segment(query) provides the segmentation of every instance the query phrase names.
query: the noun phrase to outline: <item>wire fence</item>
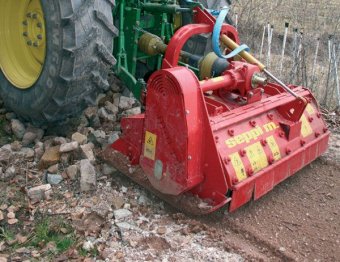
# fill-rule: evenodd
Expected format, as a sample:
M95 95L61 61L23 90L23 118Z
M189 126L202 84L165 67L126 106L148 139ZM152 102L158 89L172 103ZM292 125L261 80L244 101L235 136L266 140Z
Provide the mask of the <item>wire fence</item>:
M266 63L268 68L288 83L299 85L309 88L313 92L320 103L329 110L340 110L340 81L339 77L340 53L340 42L335 36L330 35L327 40L327 45L318 38L305 37L303 31L296 28L290 29L288 23L286 23L283 35L275 33L273 25L267 24L262 27L261 39L255 45L251 47L253 53Z
M262 61L278 76L287 83L304 86L311 89L321 105L331 111L340 110L340 21L340 13L337 11L340 6L339 1L331 1L329 5L318 1L303 1L299 4L293 1L286 5L273 1L246 0L242 1L234 1L233 20L237 22L237 28L241 36L242 41L248 45L251 49L252 53Z

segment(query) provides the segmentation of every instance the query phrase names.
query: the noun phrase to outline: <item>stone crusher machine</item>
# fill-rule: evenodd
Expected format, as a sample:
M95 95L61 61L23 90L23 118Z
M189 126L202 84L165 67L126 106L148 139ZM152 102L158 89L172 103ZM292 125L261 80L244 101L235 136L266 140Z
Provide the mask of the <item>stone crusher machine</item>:
M307 88L291 85L287 86L275 77L258 61L248 53L246 45L239 45L239 37L235 28L227 24L222 24L227 10L223 10L217 19L207 10L199 6L192 8L194 22L178 29L166 45L162 38L143 30L138 41L139 52L147 56L162 55L161 68L151 74L147 82L144 98L145 113L125 118L121 122L123 136L104 151L104 158L128 176L175 206L192 213L201 214L212 212L226 205L232 212L252 199L258 199L270 191L276 185L291 176L318 157L326 150L330 133L322 117L316 100ZM212 46L214 51L203 57L183 51L188 40L203 34L212 34Z

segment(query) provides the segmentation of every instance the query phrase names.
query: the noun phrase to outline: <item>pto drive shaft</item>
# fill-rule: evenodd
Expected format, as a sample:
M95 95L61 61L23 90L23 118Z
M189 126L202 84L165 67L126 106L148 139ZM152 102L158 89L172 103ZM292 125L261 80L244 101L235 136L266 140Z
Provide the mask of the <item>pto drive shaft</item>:
M266 69L266 66L259 61L247 51L241 51L239 55L248 62L248 63L257 65L260 69L262 71L277 83L289 93L295 97L299 99L300 99L306 103L306 99L302 97L297 94L279 79L272 74L271 72ZM239 46L238 44L234 42L234 41L224 34L221 35L221 40L230 50L234 50L238 48Z

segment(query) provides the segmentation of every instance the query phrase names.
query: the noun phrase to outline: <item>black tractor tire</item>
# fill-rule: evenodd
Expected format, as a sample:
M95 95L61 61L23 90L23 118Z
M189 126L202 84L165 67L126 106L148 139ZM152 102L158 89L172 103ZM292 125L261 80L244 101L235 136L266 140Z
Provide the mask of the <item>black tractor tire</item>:
M24 90L18 89L9 82L1 71L0 74L0 94L7 108L14 111L18 116L37 125L62 123L65 119L77 116L88 104L94 104L98 94L109 88L108 74L116 61L112 54L113 46L113 39L117 34L117 30L113 25L112 10L115 0L43 0L41 2L44 13L47 43L46 57L43 70L37 82L31 88Z

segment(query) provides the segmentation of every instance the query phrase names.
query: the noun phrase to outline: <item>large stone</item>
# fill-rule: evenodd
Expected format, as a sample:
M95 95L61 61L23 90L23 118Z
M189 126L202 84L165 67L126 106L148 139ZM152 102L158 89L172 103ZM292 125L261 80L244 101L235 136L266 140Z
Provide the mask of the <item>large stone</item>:
M79 145L78 142L74 141L75 142L72 142L64 144L61 145L60 148L59 152L62 153L67 153L75 150L78 149Z
M27 191L28 195L28 196L33 204L43 200L48 200L51 198L52 190L51 186L50 184L46 184L44 185L43 185L31 188Z
M72 141L78 142L79 145L82 145L87 143L87 136L84 135L78 132L77 132L73 134L72 137Z
M66 169L66 173L69 178L69 179L74 180L78 179L77 178L79 169L77 165L72 165L70 166Z
M24 135L26 130L24 124L20 122L20 121L16 119L12 119L11 122L11 127L12 131L14 134L18 139L22 139Z
M97 181L95 168L94 167L88 159L86 159L80 161L80 177L81 175L80 182L80 190L83 192L91 191L96 189Z
M59 153L60 146L53 146L55 147L51 147L46 150L40 160L39 164L39 168L41 169L45 169L52 165L56 164L59 162L60 158L60 151Z
M97 160L96 159L95 157L92 149L93 145L91 144L85 144L80 147L81 149L81 154L83 158L87 159L92 163L93 163Z
M35 141L40 141L42 138L44 134L44 130L38 128L32 127L28 127L23 137L22 142L23 146L27 146L31 144Z
M47 174L47 182L52 185L56 185L60 183L63 179L63 177L59 174Z

